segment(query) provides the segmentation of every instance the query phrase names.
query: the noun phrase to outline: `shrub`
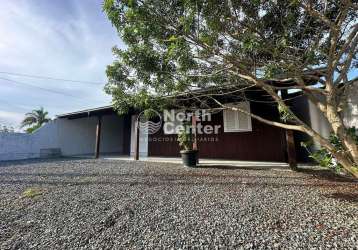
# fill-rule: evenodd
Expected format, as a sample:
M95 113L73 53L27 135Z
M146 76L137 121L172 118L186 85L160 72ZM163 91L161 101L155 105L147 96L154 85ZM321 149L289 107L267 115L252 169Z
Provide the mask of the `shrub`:
M315 151L312 151L309 147L313 145L313 141L308 141L310 142L302 142L301 145L302 146L306 149L309 154L309 157L316 161L320 166L334 170L336 172L342 172L343 168L342 167L329 151L323 148ZM335 147L336 151L339 151L344 150L341 140L335 134L331 133L329 137L329 140L331 144ZM347 134L351 135L358 145L358 136L357 134L358 130L354 127L352 127L347 130Z

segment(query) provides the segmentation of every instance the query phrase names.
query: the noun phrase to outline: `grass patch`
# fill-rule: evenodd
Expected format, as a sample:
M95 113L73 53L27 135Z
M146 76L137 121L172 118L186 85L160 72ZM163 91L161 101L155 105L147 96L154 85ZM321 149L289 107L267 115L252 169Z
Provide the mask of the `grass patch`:
M23 192L21 197L24 198L33 198L43 194L43 190L42 190L39 188L28 188Z

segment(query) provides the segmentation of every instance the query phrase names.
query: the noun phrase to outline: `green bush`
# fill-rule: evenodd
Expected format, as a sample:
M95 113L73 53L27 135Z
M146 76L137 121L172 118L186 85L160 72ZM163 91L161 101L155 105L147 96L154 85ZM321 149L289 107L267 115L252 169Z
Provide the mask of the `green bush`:
M333 156L329 151L323 148L315 151L312 151L309 147L313 145L313 141L308 141L310 142L302 142L301 145L302 146L308 151L310 159L311 158L317 162L320 166L334 170L336 172L340 172L344 169L342 167ZM329 140L331 144L335 147L336 151L340 151L344 150L341 140L335 134L331 133L330 137L329 135ZM354 127L347 129L347 133L351 135L354 139L358 146L358 142L357 129Z

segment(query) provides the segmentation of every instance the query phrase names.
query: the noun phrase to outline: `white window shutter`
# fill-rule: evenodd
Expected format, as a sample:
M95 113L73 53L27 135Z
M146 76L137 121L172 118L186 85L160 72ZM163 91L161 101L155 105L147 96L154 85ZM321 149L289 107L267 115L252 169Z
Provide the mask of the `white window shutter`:
M238 116L239 130L242 131L252 131L251 120L251 116L241 112L238 112ZM239 107L248 112L250 112L250 103L248 102L241 102L239 105Z
M251 118L252 117L248 115L239 111L229 110L224 110L224 132L237 132L252 131ZM247 111L248 112L250 112L250 103L248 102L240 102L242 103L234 104L229 104L229 105L238 107Z
M237 130L237 112L232 110L224 110L224 132L229 132L235 130Z

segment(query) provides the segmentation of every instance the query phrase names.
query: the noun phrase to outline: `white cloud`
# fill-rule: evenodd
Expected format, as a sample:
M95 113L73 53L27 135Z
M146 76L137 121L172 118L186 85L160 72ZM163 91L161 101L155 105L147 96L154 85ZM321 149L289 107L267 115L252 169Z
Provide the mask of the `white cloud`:
M19 0L15 1L4 1L0 10L0 71L15 72L36 75L45 75L59 78L74 79L98 82L105 82L105 67L112 62L111 48L115 45L121 46L121 42L114 29L101 11L101 0L77 1L52 1ZM97 86L67 82L63 82L17 77L1 74L0 77L9 78L17 81L52 89L76 96L77 98L50 93L39 89L13 84L0 79L1 90L0 95L0 100L10 103L6 108L7 112L16 110L12 107L21 105L27 107L31 110L43 105L52 115L84 108L106 105L110 102L110 97L105 95L103 91L103 83Z
M3 125L11 127L18 128L19 125L24 117L24 114L16 112L11 112L0 110L0 126L4 126Z

